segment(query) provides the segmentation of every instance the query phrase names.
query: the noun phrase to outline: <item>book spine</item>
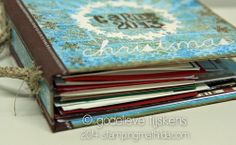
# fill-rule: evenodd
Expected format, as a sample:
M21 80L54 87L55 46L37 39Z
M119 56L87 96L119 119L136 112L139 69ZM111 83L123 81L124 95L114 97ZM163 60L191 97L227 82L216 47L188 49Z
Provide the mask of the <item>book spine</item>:
M41 99L38 98L40 97L36 97L38 103L43 113L46 117L47 119L50 123L51 124L53 124L52 121L53 123L53 119L51 119L52 117L51 118L48 112L45 108L44 104ZM19 58L17 53L14 48L13 45L11 45L10 50L11 54L14 58L16 63L17 63L18 66L23 68L24 67L23 63L20 58Z
M35 67L33 62L34 62L32 57L31 56L28 52L21 40L21 39L15 30L16 29L12 29L11 32L11 52L16 61L19 66L24 67ZM50 88L49 84L48 83L45 79L43 79L39 81L40 85L40 89L39 96L41 99L48 113L51 117L52 118L54 118L54 111L53 106L54 102L53 97L53 92Z
M54 107L54 101L53 92L50 88L46 80L45 81L44 79L39 82L40 84L40 91L36 99L50 127L53 132L57 132L59 131L71 129L71 125L70 127L67 123L60 123L56 122L55 118ZM31 57L29 53L25 47L23 43L15 30L16 29L12 29L11 34L12 37L11 42L11 46L10 50L12 55L15 59L18 66L23 67L34 67L33 59Z
M17 63L21 67L31 67L40 66L43 72L43 77L44 79L40 81L40 92L36 99L44 115L47 120L49 125L53 132L59 132L57 131L67 130L72 128L70 124L63 123L59 123L55 120L54 116L55 114L54 109L53 76L60 74L67 74L68 71L58 58L52 48L50 44L43 34L38 26L32 18L32 17L28 12L23 5L20 0L3 0L7 13L8 18L12 27L11 36L11 52Z
M16 28L17 33L19 34L25 44L25 45L33 59L36 66L40 66L44 74L43 74L45 78L49 83L52 87L53 81L53 76L60 74L66 74L67 72L66 68L65 67L55 53L52 48L51 45L42 32L30 14L20 0L3 0L7 13L13 24Z

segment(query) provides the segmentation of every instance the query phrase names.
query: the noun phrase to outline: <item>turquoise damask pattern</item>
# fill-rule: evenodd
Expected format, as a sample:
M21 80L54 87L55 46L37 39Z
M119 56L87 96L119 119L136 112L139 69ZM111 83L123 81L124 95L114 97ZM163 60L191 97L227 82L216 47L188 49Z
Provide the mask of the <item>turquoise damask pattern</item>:
M189 61L194 60L212 57L212 58L236 55L236 29L214 14L195 0L147 0L143 1L137 0L120 0L116 1L98 0L89 1L87 0L37 0L21 0L33 16L45 35L52 45L56 53L66 67L72 72L77 72L101 70L125 66L156 63L175 62Z

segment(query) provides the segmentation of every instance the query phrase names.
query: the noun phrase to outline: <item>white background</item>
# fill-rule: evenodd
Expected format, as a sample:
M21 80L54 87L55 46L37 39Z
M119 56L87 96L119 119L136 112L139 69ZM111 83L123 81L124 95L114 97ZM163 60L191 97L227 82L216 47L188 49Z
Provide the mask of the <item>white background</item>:
M141 139L136 141L131 138L128 140L122 141L118 139L111 140L98 138L94 138L86 141L81 139L81 137L85 132L92 131L102 135L108 131L113 132L118 131L122 133L127 133L131 132L136 133L140 132L147 133L155 130L148 124L143 126L127 125L120 126L118 125L111 125L100 128L96 126L68 131L52 134L34 99L25 94L27 94L27 89L24 85L19 91L22 81L7 79L0 79L0 145L76 145L84 144L88 145L109 144L141 144L139 145L148 144L161 144L166 145L170 144L193 145L236 145L236 132L235 134L236 126L235 124L236 120L236 101L234 101L218 104L168 113L151 116L153 118L168 117L166 118L181 117L187 120L188 124L184 127L176 126L172 127L168 126L161 127L154 129L157 131L168 131L172 132L181 131L187 131L191 136L190 138L175 141L152 139L151 140ZM230 22L236 25L236 0L230 0L226 1L220 0L201 0L216 12ZM7 50L5 53L0 55L0 66L15 65L13 60L10 56L6 56ZM17 96L16 106L17 116L14 116L14 97ZM150 120L150 117L143 117L146 121ZM20 94L16 95L18 91Z

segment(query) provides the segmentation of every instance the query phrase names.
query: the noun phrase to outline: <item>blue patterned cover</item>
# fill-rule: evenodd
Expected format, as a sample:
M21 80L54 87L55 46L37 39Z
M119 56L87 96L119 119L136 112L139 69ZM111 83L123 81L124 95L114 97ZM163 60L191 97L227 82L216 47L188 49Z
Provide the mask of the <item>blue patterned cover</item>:
M143 1L137 0L121 0L115 1L97 0L21 0L33 17L45 35L52 45L55 52L69 71L70 72L80 72L112 69L122 67L127 67L141 65L164 63L170 62L173 63L178 63L195 60L231 56L236 56L236 29L195 0L147 0Z

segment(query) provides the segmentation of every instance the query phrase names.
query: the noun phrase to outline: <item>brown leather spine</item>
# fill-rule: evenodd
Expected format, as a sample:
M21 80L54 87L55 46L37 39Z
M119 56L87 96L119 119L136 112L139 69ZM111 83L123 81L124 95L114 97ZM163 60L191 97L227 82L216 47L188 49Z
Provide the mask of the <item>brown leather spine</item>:
M10 18L15 26L17 30L17 31L26 45L30 54L33 58L35 62L36 65L41 67L41 68L44 73L44 77L52 87L53 80L53 76L60 74L64 74L63 75L67 73L66 69L60 60L57 56L48 40L47 40L42 32L30 14L20 0L3 0L5 7L6 10Z
M38 96L35 96L37 102L39 106L42 113L46 119L50 128L51 128L52 132L56 132L57 128L56 130L55 120L51 118L49 114L47 112L41 100ZM19 67L24 67L16 53L14 49L12 47L14 46L10 46L10 51L16 62ZM64 126L66 126L65 124Z

